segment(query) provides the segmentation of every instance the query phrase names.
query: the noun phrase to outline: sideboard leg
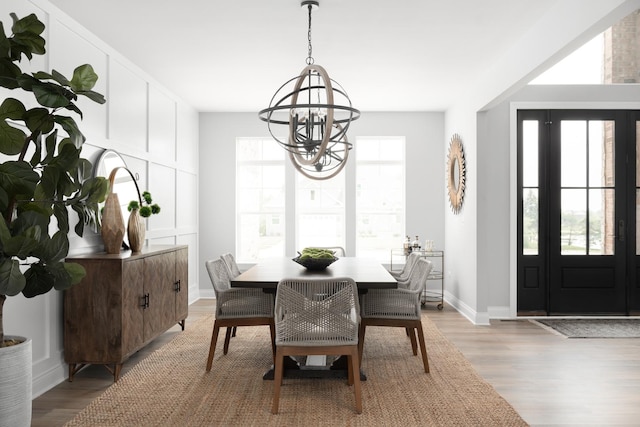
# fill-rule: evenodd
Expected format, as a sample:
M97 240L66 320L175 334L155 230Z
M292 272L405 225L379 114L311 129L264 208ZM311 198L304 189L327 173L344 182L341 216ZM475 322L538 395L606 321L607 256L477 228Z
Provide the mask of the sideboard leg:
M114 371L114 382L117 382L119 379L122 366L121 362L120 364L115 364Z

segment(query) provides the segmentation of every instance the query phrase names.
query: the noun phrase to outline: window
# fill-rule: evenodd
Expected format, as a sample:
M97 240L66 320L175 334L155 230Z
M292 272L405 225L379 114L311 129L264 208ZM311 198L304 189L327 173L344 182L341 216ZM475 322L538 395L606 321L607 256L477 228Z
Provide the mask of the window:
M390 249L402 242L405 230L405 137L358 137L346 169L330 180L311 180L296 172L289 160L287 152L270 138L238 138L236 150L236 255L239 262L253 262L261 258L295 255L296 251L308 246L343 246L348 254L378 259L382 262L388 262ZM347 193L356 195L347 200Z
M341 173L329 180L312 180L299 173L296 173L296 243L295 247L299 249L310 246L338 246L345 247L345 174Z
M640 22L638 18L640 10L636 10L625 17L557 63L542 74L530 82L530 84L562 84L566 85L575 84L634 84L638 82L638 63L636 59L638 52L637 32L640 27Z
M236 146L236 243L237 259L245 261L274 256L283 256L285 252L285 152L271 139L263 138L238 138Z
M402 240L405 232L405 137L367 138L357 138L356 145L356 246L358 256L371 257L387 262L389 255L389 248L397 247Z

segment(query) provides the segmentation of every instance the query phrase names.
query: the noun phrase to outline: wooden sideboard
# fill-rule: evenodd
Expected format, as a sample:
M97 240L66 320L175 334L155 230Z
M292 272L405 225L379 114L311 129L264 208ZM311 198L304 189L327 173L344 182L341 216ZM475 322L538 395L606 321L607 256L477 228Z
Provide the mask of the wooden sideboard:
M118 381L122 365L130 356L178 322L183 330L188 312L188 246L150 246L137 253L126 251L116 254L99 253L70 257L65 260L81 264L86 270L86 275L80 283L65 291L64 298L64 357L69 366L69 381L73 381L74 374L86 364L103 364L114 374L114 381Z

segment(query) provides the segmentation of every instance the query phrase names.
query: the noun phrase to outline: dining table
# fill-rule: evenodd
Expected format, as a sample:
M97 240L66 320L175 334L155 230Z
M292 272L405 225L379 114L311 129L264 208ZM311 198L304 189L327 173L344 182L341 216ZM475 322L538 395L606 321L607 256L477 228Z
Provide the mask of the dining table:
M380 289L397 288L397 281L380 262L370 258L354 257L341 257L324 269L320 270L311 270L299 264L291 258L287 257L264 258L253 266L230 280L231 287L257 288L275 295L279 281L285 278L313 278L322 279L334 277L350 277L356 282L359 294L365 294L371 289ZM335 360L328 359L321 355L308 357L304 360L285 359L284 368L284 376L299 378L336 377L342 378L347 376L347 368L346 357L342 356ZM262 377L266 380L273 380L274 371L272 366ZM361 380L366 380L366 376L361 368Z
M280 280L284 278L302 278L306 279L313 278L322 279L334 277L350 277L356 282L359 292L365 292L370 289L397 288L397 281L381 263L373 259L356 257L341 257L324 269L320 270L314 270L308 269L287 257L269 258L261 260L256 264L230 281L231 287L260 288L266 291L275 291Z

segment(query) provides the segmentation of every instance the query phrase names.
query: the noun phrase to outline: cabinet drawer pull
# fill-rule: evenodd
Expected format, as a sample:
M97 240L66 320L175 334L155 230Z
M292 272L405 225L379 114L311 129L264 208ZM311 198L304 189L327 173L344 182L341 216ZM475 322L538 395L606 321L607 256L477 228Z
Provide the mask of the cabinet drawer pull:
M141 297L141 302L140 306L144 309L147 309L149 306L149 293L145 294Z
M174 282L174 291L176 292L180 292L181 290L181 282L179 279L178 281Z

